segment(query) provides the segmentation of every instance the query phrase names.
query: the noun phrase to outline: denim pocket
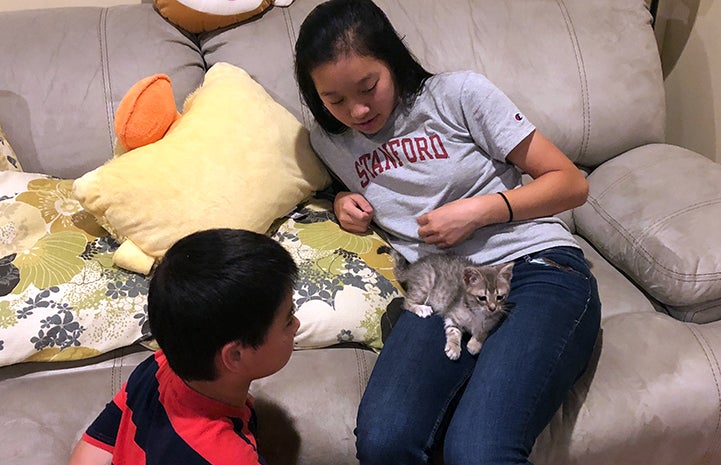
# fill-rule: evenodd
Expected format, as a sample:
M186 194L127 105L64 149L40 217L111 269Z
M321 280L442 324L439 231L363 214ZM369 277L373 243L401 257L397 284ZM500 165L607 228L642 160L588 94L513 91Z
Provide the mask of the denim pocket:
M530 264L532 264L554 268L563 271L577 273L587 279L591 276L590 268L581 250L573 247L562 246L564 247L555 247L524 256L523 260Z

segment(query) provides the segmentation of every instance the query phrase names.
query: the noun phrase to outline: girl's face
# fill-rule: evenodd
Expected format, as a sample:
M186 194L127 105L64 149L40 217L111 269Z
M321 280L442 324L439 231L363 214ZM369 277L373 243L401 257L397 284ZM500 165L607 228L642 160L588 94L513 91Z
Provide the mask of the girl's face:
M316 89L324 105L333 116L348 127L366 134L374 134L382 129L396 106L398 98L393 77L390 69L384 62L372 57L350 54L339 58L335 61L322 64L313 69L310 74Z

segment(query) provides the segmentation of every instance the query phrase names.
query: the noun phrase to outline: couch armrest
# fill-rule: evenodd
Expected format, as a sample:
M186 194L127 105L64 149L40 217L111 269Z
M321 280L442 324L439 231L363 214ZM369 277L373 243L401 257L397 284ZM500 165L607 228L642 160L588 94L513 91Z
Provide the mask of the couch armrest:
M689 150L665 144L650 144L629 151L601 165L588 176L590 191L588 202L574 211L574 219L578 233L589 241L612 263L635 281L637 285L662 304L674 309L677 317L686 310L696 313L702 309L706 317L679 318L708 321L721 318L721 184L721 166Z

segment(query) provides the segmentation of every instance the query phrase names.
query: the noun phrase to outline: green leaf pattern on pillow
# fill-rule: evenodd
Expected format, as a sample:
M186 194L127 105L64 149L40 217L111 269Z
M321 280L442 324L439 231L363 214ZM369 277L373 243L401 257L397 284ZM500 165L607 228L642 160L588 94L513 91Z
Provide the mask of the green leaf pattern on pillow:
M85 262L78 256L85 250L86 240L82 234L64 231L52 234L48 234L39 239L32 247L18 253L12 263L19 271L21 279L18 285L13 289L13 293L20 293L26 290L31 284L38 288L46 288L67 282L84 268Z
M119 244L84 211L70 193L71 182L37 174L0 171L0 366L21 362L44 362L85 359L150 338L147 316L148 277L113 266L112 257ZM298 263L300 275L293 295L301 327L296 338L296 349L325 347L341 342L354 341L379 350L382 346L380 322L390 301L401 295L392 273L392 263L388 255L375 253L384 242L376 233L360 236L345 232L338 226L329 201L314 199L298 209L292 218L278 221L274 237L288 249Z
M296 348L322 347L341 342L357 342L376 349L382 348L381 319L390 301L401 296L400 289L392 274L392 262L387 254L377 254L378 247L386 243L375 233L357 235L342 230L338 224L329 201L320 199L313 199L308 203L300 207L290 219L279 226L273 236L291 252L299 267L299 278L294 294L296 313L301 323L296 339Z
M72 180L62 180L41 178L29 182L27 187L29 191L18 194L16 201L23 202L35 207L39 211L46 223L50 225L50 232L71 231L77 231L84 234L89 241L107 234L98 224L92 215L82 209L81 205L72 195Z
M70 195L71 181L21 173L27 180L23 192L0 192L0 224L4 225L0 231L0 366L25 361L55 361L88 358L135 342L147 336L147 278L112 266L112 255L119 245L83 211Z

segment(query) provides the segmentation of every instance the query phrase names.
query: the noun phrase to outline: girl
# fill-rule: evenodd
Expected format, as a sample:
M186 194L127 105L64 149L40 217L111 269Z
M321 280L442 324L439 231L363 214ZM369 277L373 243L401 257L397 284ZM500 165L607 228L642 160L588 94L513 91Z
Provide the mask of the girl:
M356 432L358 458L362 464L422 464L442 443L445 465L527 463L533 444L589 361L600 327L600 304L595 281L574 238L553 215L584 203L589 189L584 177L568 158L533 126L507 97L483 76L469 71L431 75L409 52L384 13L370 0L331 0L317 6L303 22L296 45L296 76L301 92L317 123L310 133L314 149L349 191L336 194L333 207L341 225L350 232L364 233L372 221L385 232L390 243L410 261L441 249L464 255L483 265L515 260L509 303L513 306L508 317L487 340L476 358L464 350L459 360L450 362L444 355L445 338L442 320L436 316L425 319L403 311L378 359L359 408ZM534 180L521 187L520 172L528 173Z

